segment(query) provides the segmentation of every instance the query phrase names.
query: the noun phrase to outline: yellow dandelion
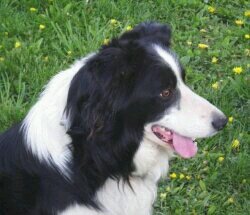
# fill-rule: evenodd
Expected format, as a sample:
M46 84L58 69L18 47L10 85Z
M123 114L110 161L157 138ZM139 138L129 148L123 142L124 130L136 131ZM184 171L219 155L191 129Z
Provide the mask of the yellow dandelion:
M208 32L204 29L201 29L200 31L201 33L205 33Z
M20 48L21 46L21 42L17 41L15 43L15 48Z
M6 59L4 57L0 57L0 62L2 62Z
M233 140L231 147L234 149L239 148L240 144L240 143L238 139L234 139L236 140Z
M231 123L232 123L234 119L231 115L228 119L228 122Z
M243 71L242 67L234 67L233 70L234 73L237 74L241 74Z
M246 17L250 17L250 10L248 10L244 12L244 14Z
M231 197L228 199L228 203L234 203L234 199L235 198Z
M185 178L185 175L181 173L179 177L181 179Z
M215 13L216 9L214 7L210 6L208 8L208 12L211 13Z
M250 34L246 34L244 35L245 39L250 39Z
M67 51L67 55L72 55L72 51L68 50L70 51Z
M188 180L191 180L191 176L186 176L187 181Z
M235 23L240 26L244 24L245 23L241 20L235 20Z
M112 25L115 25L119 22L115 19L111 19L110 22Z
M45 25L41 24L40 23L39 28L41 30L43 30L47 27Z
M170 178L174 179L177 178L177 177L176 173L172 173L171 175L170 173Z
M33 7L31 7L30 10L30 12L37 12L37 9Z
M198 43L198 48L203 49L207 49L209 46L206 44L204 44L200 43L199 45Z
M104 39L103 43L104 45L108 45L110 41L110 39Z
M219 162L223 162L224 161L224 157L222 156L218 158L218 160Z
M167 195L166 193L161 193L160 196L161 200L165 199Z
M133 29L131 25L130 25L126 27L126 31L131 31Z
M218 62L218 58L214 57L213 56L211 62L215 64Z
M187 43L190 47L192 44L192 42L191 41L187 41Z
M219 89L219 85L218 81L212 84L212 88L216 90Z

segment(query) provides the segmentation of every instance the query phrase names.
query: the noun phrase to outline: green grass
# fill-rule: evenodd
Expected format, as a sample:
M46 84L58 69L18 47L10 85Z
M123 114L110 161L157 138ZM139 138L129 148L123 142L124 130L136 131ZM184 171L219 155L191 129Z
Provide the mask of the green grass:
M244 16L244 12L250 9L250 2L241 0L235 1L220 0L216 1L211 1L207 4L202 1L191 0L167 1L138 1L126 0L114 1L98 0L94 1L40 0L27 0L23 1L13 0L0 0L0 130L2 131L14 123L21 120L35 101L42 88L49 78L81 56L95 50L102 44L104 39L117 35L124 31L128 25L134 25L146 20L156 20L163 23L169 23L173 30L173 48L178 54L187 71L187 81L191 88L195 89L199 94L207 98L221 109L229 116L234 116L234 121L215 137L199 141L199 155L192 160L174 159L171 163L170 173L177 173L177 178L164 178L160 184L158 200L155 204L154 215L171 214L217 214L248 215L250 208L250 167L249 150L250 136L249 132L250 100L250 78L249 74L250 66L250 40L245 38L244 34L250 34L250 17ZM243 73L237 75L233 73L233 68L237 66L243 67ZM239 148L234 149L230 146L235 138L241 142ZM207 44L210 48L202 50L197 47L199 43ZM210 86L218 80L219 87L216 91ZM213 14L208 12L208 6L212 6L217 9ZM244 20L244 25L240 26L235 24L236 19ZM180 178L180 173L191 176L190 180ZM120 22L115 26L109 23L114 18ZM217 57L218 61L215 65L211 61L212 57ZM15 49L15 44L18 40L22 46ZM39 24L45 25L45 29L39 30ZM38 10L32 13L30 7L34 7ZM223 161L219 163L218 157L224 157ZM199 32L203 28L207 32ZM187 40L193 44L187 44Z

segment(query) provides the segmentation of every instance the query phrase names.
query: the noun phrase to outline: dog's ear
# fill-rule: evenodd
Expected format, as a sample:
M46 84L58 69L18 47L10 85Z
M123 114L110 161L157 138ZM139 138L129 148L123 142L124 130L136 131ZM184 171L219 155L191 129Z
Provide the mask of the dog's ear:
M127 88L126 93L128 94L133 91L133 86L137 70L135 69L136 63L143 54L139 47L135 48L136 44L132 44L131 42L119 43L117 45L101 49L100 52L90 58L86 63L78 72L72 80L69 91L66 109L65 113L69 122L68 133L72 135L84 135L86 139L92 137L103 128L107 121L111 123L113 114L123 107L126 102L126 96L130 95L124 95L124 88Z
M120 40L138 40L142 39L142 40L154 42L159 43L161 43L169 47L171 42L171 28L167 25L162 24L155 22L144 22L134 27L134 29L130 31L125 32L122 36L121 34Z
M138 67L142 66L146 62L147 54L145 49L138 41L134 40L123 40L119 39L113 39L110 44L106 45L101 48L99 53L92 60L89 64L88 68L93 71L93 73L97 75L97 79L101 79L105 83L109 85L109 89L111 89L113 84L118 89L117 85L122 86L125 84L127 88L133 81L133 78L138 74L140 69Z

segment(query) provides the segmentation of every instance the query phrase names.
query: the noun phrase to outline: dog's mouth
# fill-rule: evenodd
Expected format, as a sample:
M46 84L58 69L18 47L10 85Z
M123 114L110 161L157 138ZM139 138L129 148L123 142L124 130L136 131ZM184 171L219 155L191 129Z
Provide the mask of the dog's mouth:
M191 138L185 137L176 133L173 131L163 126L157 125L153 125L151 129L152 129L152 131L159 139L165 143L166 143L178 154L182 157L185 158L190 158L195 156L197 152L198 149L196 144Z

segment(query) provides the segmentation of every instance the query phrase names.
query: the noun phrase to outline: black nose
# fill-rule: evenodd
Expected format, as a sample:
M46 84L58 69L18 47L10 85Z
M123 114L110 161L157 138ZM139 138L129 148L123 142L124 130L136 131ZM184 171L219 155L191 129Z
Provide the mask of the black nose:
M220 116L222 115L218 116L219 115L215 116L214 117L214 118L212 122L212 124L213 128L217 130L222 130L220 129L224 128L228 121L227 117L223 116L225 115Z

